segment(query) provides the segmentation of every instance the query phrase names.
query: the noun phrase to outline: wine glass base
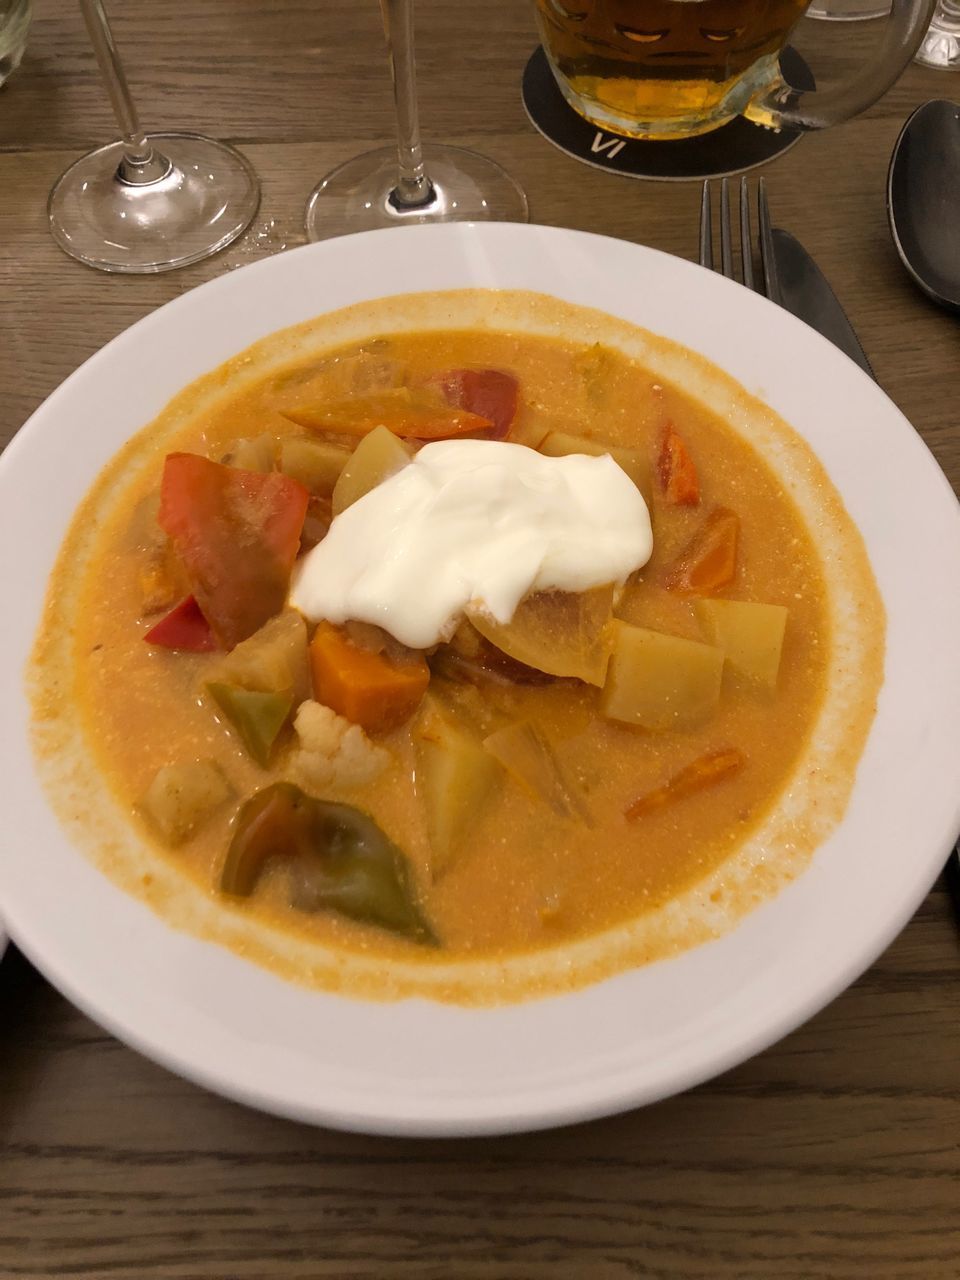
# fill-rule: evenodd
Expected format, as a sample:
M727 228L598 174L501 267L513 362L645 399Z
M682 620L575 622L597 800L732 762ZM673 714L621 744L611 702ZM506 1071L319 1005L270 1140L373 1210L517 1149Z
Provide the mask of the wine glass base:
M122 273L154 273L178 268L200 260L226 247L248 227L259 207L260 185L251 164L230 145L190 133L156 133L147 136L152 148L172 162L167 175L142 185L124 182L117 173L125 151L119 141L86 154L62 174L49 196L48 209L49 228L57 244L69 255L96 269Z
M471 150L436 143L423 146L424 166L433 188L431 199L423 205L402 207L390 199L398 180L397 148L386 147L354 157L327 175L309 197L306 213L306 233L311 242L353 232L411 224L454 221L487 220L524 222L528 220L527 198L520 187L497 163Z
M947 28L939 25L936 17L924 38L913 60L922 65L939 69L953 68L960 65L960 30L953 27Z
M886 16L890 9L890 0L814 0L803 16L807 18L836 22L864 21L871 20Z

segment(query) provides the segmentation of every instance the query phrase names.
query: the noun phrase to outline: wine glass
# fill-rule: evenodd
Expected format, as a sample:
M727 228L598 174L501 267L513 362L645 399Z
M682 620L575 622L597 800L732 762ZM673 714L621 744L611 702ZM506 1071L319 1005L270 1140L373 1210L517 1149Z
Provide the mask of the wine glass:
M143 134L102 0L80 0L80 7L121 133L119 140L88 153L66 170L56 183L47 202L51 235L66 253L95 268L110 272L153 273L180 267L209 256L228 245L246 229L259 208L260 184L249 162L231 146L190 132Z
M356 231L407 224L464 220L527 221L527 198L518 184L495 162L473 151L449 145L421 144L417 101L414 41L413 0L381 0L397 117L397 147L380 148L351 159L329 173L309 196L306 213L306 234L311 241Z
M813 0L804 15L805 17L830 21L862 21L886 16L890 9L890 0Z
M914 62L941 70L960 65L960 0L939 0L929 28L914 57ZM890 0L814 0L806 11L806 17L836 21L869 19L886 15L890 9Z
M19 65L24 51L31 18L31 0L0 0L0 88Z
M930 27L915 57L915 61L923 65L944 69L960 65L960 3L956 0L940 0L935 11Z

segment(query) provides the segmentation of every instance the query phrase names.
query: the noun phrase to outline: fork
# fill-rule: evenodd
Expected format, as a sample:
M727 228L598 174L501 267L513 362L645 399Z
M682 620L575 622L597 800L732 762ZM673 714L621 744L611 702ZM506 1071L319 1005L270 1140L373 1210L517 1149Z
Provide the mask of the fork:
M761 284L754 272L754 252L750 216L748 183L744 176L739 179L739 216L740 272L737 276L733 245L730 205L730 180L724 176L720 183L719 237L720 241L720 264L718 269L724 275L765 296L778 305L783 305L773 249L772 231L764 177L759 177L757 193L758 240L762 279ZM709 181L704 181L701 196L699 233L699 261L701 266L714 270L712 201ZM958 839L944 868L947 889L952 900L956 924L960 929L960 839Z
M778 305L783 305L773 249L772 231L764 177L759 177L757 192L758 239L762 278L762 285L754 272L754 255L750 216L748 183L746 177L741 177L739 187L740 284L764 295ZM725 176L720 183L720 271L728 278L737 279L734 257L730 207L730 180ZM699 261L702 266L714 270L712 201L709 181L704 181L702 191L700 213Z

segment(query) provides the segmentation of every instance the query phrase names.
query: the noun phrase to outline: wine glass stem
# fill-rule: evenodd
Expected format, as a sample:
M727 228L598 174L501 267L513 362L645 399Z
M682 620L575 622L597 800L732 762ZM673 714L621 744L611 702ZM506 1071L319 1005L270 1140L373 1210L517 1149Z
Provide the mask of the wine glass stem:
M425 171L420 137L416 82L413 0L380 0L388 47L396 110L398 137L398 180L390 198L394 204L405 209L429 204L434 198L434 189Z
M117 174L121 181L134 185L143 185L155 182L168 175L171 169L171 162L152 148L141 128L102 0L79 0L81 11L120 130L123 155Z

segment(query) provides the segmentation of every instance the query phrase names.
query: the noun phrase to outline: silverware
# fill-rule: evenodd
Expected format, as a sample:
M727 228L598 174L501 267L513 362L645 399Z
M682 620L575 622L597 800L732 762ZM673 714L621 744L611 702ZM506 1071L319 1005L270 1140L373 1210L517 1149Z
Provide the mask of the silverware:
M887 179L887 213L894 244L910 277L932 300L952 310L960 310L960 118L960 106L947 100L933 100L922 105L907 119L893 149Z
M875 375L859 341L832 289L819 267L806 250L788 231L773 227L771 231L773 257L780 289L780 304L832 342L876 381Z
M759 253L763 286L758 285L753 266L753 248L747 179L741 178L739 190L739 277L734 258L728 179L722 179L720 186L720 271L766 296L820 332L872 377L873 372L857 336L827 280L807 251L790 233L771 225L764 178L760 177L757 195ZM700 216L700 264L711 268L714 264L710 183L704 182Z
M750 221L749 190L746 178L741 178L739 188L739 274L736 266L731 222L729 180L723 177L720 185L719 218L720 271L785 308L833 342L872 377L873 373L866 356L839 302L819 268L801 244L789 233L771 225L764 177L760 177L757 190L758 240L761 273L754 272L754 247ZM699 263L714 270L713 225L710 183L704 182L702 191L699 234ZM958 839L945 867L945 880L952 900L956 922L960 928L960 843Z

